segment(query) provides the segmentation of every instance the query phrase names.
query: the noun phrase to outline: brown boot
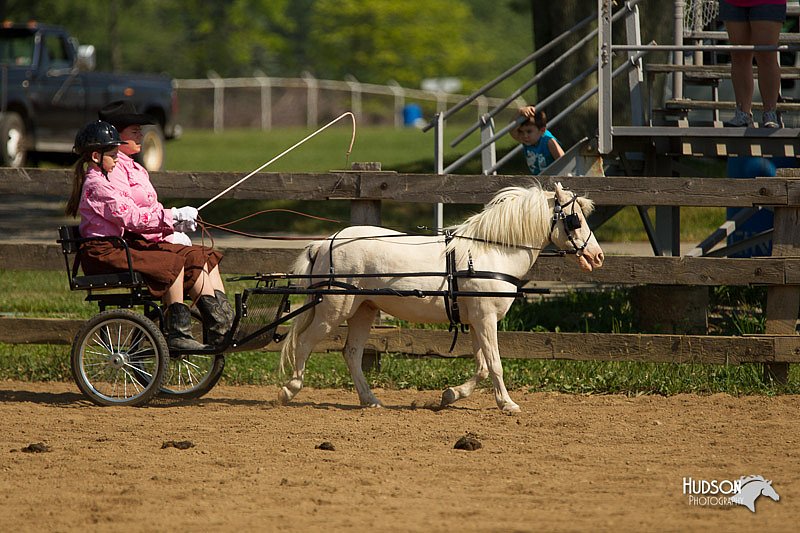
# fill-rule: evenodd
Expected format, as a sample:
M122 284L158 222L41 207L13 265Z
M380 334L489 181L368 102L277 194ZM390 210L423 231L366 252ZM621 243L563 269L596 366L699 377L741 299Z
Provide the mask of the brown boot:
M206 332L206 341L212 346L218 347L224 344L232 322L230 315L226 311L215 296L205 295L197 299L197 307L201 314Z
M171 349L182 350L204 350L209 347L204 345L193 338L191 330L191 313L189 307L180 301L169 305L165 313L166 325L165 329L168 347Z

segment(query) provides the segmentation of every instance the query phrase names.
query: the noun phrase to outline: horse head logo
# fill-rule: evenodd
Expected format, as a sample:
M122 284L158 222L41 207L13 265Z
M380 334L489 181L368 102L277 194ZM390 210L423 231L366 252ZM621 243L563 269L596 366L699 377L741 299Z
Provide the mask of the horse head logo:
M780 497L772 486L772 480L766 480L760 475L753 476L741 477L739 481L740 491L730 499L735 503L747 507L751 512L755 512L755 502L758 497L762 495L766 496L775 501L779 501Z

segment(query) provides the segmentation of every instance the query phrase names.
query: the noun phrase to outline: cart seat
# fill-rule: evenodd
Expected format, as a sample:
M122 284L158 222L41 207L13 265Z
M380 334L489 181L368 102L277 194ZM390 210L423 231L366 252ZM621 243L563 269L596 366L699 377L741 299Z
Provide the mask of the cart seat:
M57 242L61 244L62 252L64 254L69 283L71 290L87 290L91 291L117 289L141 289L145 287L145 281L141 273L133 270L129 257L128 270L114 273L106 273L94 275L78 275L80 243L92 240L117 240L122 243L127 252L127 244L121 237L104 237L82 238L78 230L78 226L60 226L59 231L59 238Z

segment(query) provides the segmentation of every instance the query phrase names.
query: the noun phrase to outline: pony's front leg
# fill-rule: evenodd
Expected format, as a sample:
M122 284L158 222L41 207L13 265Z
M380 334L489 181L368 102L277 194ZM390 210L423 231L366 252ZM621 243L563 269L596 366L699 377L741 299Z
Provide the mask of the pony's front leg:
M477 335L471 333L471 338L476 365L476 372L471 378L461 385L447 388L442 395L441 406L444 407L453 403L472 394L478 383L488 376L488 371L486 363Z
M369 337L371 326L375 319L378 309L368 302L364 302L357 310L354 315L347 320L348 326L348 332L343 354L347 365L350 371L353 382L359 396L360 404L364 406L375 407L382 407L381 403L371 390L364 376L362 369L362 358L365 344Z
M496 402L498 406L503 412L508 414L521 411L519 407L510 397L504 383L503 376L503 372L497 340L497 323L493 315L489 315L472 324L473 332L484 356L489 374L493 382Z

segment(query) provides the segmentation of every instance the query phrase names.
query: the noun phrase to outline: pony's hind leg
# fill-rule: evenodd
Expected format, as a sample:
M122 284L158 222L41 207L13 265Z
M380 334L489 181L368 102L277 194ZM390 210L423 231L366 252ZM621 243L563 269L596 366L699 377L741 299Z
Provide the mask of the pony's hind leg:
M348 326L348 332L343 354L358 394L361 406L380 407L381 403L371 390L364 376L362 369L362 360L365 343L368 339L371 326L375 319L378 309L368 302L361 304L355 313L347 320Z
M286 405L299 393L303 386L305 364L315 345L329 334L334 326L328 321L319 319L320 313L315 313L309 324L303 326L294 339L286 339L294 344L284 346L284 352L291 351L292 373L291 377L280 390L278 398L280 403ZM282 352L282 358L286 355Z
M456 387L449 387L443 392L441 400L441 406L444 407L453 403L472 394L478 383L487 377L489 373L483 352L478 341L477 335L472 334L471 337L476 366L476 371L474 375L464 383Z

